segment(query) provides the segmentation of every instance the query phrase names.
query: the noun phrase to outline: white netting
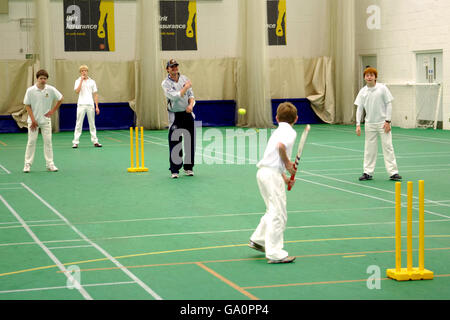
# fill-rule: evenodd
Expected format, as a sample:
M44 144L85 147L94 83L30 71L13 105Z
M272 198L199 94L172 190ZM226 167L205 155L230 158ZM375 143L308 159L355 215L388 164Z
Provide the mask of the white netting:
M425 128L432 127L436 128L438 122L442 120L442 85L435 83L402 83L400 84L386 84L394 97L392 116L392 122L394 126L399 126L405 128L416 128L420 127Z

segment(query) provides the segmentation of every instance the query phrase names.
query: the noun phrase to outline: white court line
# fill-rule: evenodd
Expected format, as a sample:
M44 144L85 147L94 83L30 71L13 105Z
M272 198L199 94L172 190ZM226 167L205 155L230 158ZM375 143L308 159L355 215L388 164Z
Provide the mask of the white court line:
M372 188L373 189L390 193L394 193L392 191L388 191L383 189L376 188L354 183L325 176L308 172L309 171L301 171L309 174L323 177L325 178L334 180L342 182L349 184L357 185L359 187L363 186L364 187ZM425 212L439 216L447 218L450 218L450 217L436 213L433 212L428 210L425 210ZM378 199L382 199L380 198L374 197L366 194L360 193L355 193L356 194L365 196ZM245 156L244 160L255 161L246 157ZM355 192L353 192L346 189L345 193L346 192L354 193ZM431 200L427 200L425 201L433 203L433 201ZM448 206L444 204L439 204L437 205L444 206ZM216 152L222 154L227 155L226 153ZM324 186L331 187L330 185L326 185L322 184ZM334 188L340 190L344 190L344 189L338 188ZM326 160L329 161L334 161L334 159L330 159L332 160ZM393 201L389 201L387 202L394 203ZM388 201L384 199L383 199L382 201ZM305 162L305 159L301 161ZM416 197L412 197L416 199L418 198ZM236 158L239 158L234 155ZM305 180L303 181L307 181L309 180ZM314 161L317 162L317 160Z
M234 162L225 160L223 159L202 154L202 156L207 158L224 161L226 165L227 164L234 164ZM144 142L146 142L161 146L166 147L168 148L168 144L164 144L152 141L144 138ZM197 144L196 145L196 152L203 149L200 148L200 150ZM114 134L119 135L126 136L126 134L120 133L116 133ZM152 137L156 139L162 140L164 141L165 139L160 138L156 137ZM215 153L219 153L221 152L215 151ZM148 139L148 136L147 137Z
M364 151L348 148L343 147L339 147L326 145L315 143L310 143L310 145L315 145L315 146L331 148L342 150L351 151L360 153L364 153Z
M307 171L312 172L319 172L344 171L354 172L356 170L353 166L352 168L344 168L340 169L336 168L324 169L310 169ZM432 164L428 165L419 165L422 167L430 167L434 168L443 166L444 167L449 167L450 165L450 164ZM405 168L416 168L419 166L417 165L403 165L400 167ZM386 171L380 169L381 170L375 172L379 173L384 172ZM443 170L449 169L447 168L440 168Z
M211 234L229 233L242 232L250 232L254 230L254 228L249 229L240 229L220 230L216 230L184 232L172 233L150 234L146 234L127 236L122 236L99 238L93 239L99 241L126 240L140 238L147 238L169 236L184 236L188 235ZM372 225L381 225L394 224L395 222L392 221L388 222L359 223L346 224L326 225L291 226L286 229L299 229L322 228L352 227ZM425 224L434 223L450 222L450 219L439 219L434 220L425 220ZM83 240L78 239L73 240L61 240L45 241L45 243L56 242L60 243L67 242L79 242ZM3 244L0 246L9 246L28 245L34 243L11 243L7 244ZM414 221L412 222L416 223L419 221Z
M11 174L11 172L5 168L5 167L0 164L0 168L4 170L7 174Z
M302 159L302 162L334 162L339 160L348 161L360 161L364 158L362 156L358 157L343 155L345 156L328 156L324 157L322 156L318 157L310 156L306 159ZM409 158L412 154L416 158L421 158L436 157L436 155L442 157L450 156L450 153L444 153L439 152L435 153L408 153L396 155L398 159ZM218 152L220 151L215 150L215 153L220 154L227 156L231 156L238 160L249 161L256 164L259 161L245 157L243 158L233 154ZM167 145L144 139L144 141L156 144L161 146L168 147ZM335 147L327 145L318 144L316 145L332 148L342 149L341 147ZM224 160L221 158L215 157L211 157L203 154L203 156L213 159ZM204 149L197 144L196 151L201 151ZM166 140L161 138L152 136L151 138L154 138L162 141ZM355 151L363 153L363 151L352 149L347 149L350 150ZM380 154L376 157L381 159L384 155ZM316 143L307 143L307 145L310 144L314 145ZM235 164L232 161L231 164Z
M74 286L86 300L93 300L92 298L83 287L71 274L49 249L45 246L27 225L17 212L13 209L5 199L0 195L0 199L9 210L16 218L22 225L27 232L32 238L36 244L38 244L64 274Z
M213 215L187 216L160 217L156 218L123 219L118 220L90 221L74 223L72 225L82 225L105 224L134 222L155 221L171 220L198 219L207 219L221 217L232 217L230 218L245 216L256 215L260 216L264 214L264 212L255 212L251 213L220 214ZM360 211L377 210L394 209L396 206L382 206L384 207L356 208L335 208L325 209L297 210L287 211L289 215L300 213L304 214L309 213L323 213L328 214L332 212L349 211ZM37 227L60 226L66 226L66 224L38 224L36 225L29 225L29 227ZM450 200L443 200L441 201L434 201L436 204L428 204L428 206L440 206L439 202L450 202ZM23 226L15 225L14 226L0 227L0 229L5 229L20 228ZM413 205L418 205L418 201L413 201ZM18 224L18 222L8 223L9 224ZM57 240L51 242L59 242ZM47 220L41 220L44 222ZM39 220L34 222L40 222ZM49 242L43 242L46 243L51 243Z
M406 138L404 139L432 142L450 144L450 141L444 138L437 138L429 137L429 138L421 136L417 136L407 135L399 133L393 133L393 136L397 137L398 136ZM315 129L325 131L333 131L349 133L355 135L356 135L354 130L348 130L345 128L338 129L327 127L317 127L313 129Z
M26 220L28 221L24 221L29 224L30 223L36 223L53 222L58 222L62 220L44 220L30 221ZM18 222L1 222L0 225L14 224L18 224ZM22 188L21 188L22 190L24 189Z
M0 294L14 293L21 292L43 291L50 290L67 289L67 287L61 287L63 286L59 287L55 287L39 288L21 289L11 290L0 291ZM135 284L135 282L122 282L110 283L90 284L86 284L83 286L87 287L108 286L120 285L129 284Z
M324 178L348 184L355 185L359 187L362 187L371 189L388 193L393 194L396 192L392 191L378 188L359 183L356 183L344 180L331 177L305 171L302 171L307 174ZM425 203L436 203L437 202L424 198ZM435 214L443 217L450 218L450 217L443 215L442 215L428 211L428 213ZM450 205L443 204L439 203L437 203L440 206L446 206L450 207ZM413 195L413 199L418 199L418 197ZM405 197L408 195L404 194L400 194ZM427 210L424 211L427 212Z
M82 245L78 246L71 246L55 247L49 247L50 250L63 249L68 249L79 248L94 247L91 245Z
M428 168L428 169L410 170L403 170L402 168L401 172L402 174L406 172L408 173L413 172L417 172L434 171L438 171L442 172L443 169L441 168L432 169L434 168ZM346 173L333 173L332 176L347 176L355 173L353 172L348 172ZM376 174L381 174L384 172L382 171L375 171ZM329 175L324 175L327 176L331 176Z
M139 285L148 293L153 297L158 300L162 300L163 299L125 267L118 261L102 248L100 246L93 242L82 233L74 226L60 213L29 187L26 184L22 183L20 184L26 189L34 196L39 200L61 219L76 233L85 241L93 246L118 267L127 275Z

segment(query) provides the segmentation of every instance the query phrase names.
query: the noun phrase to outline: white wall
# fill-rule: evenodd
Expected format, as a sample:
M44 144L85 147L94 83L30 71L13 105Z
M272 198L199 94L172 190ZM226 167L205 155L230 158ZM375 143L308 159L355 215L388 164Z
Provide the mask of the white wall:
M442 50L443 54L443 123L444 129L450 129L450 40L449 36L450 18L450 0L357 0L356 5L356 44L357 56L365 54L376 54L380 82L389 83L399 83L414 82L416 78L416 52ZM381 10L381 30L369 30L366 24L369 15L365 10L371 5L378 5ZM394 112L407 112L408 105L401 106L397 98L397 106L394 101ZM401 119L401 115L395 115L396 118Z
M33 33L31 29L21 28L19 19L24 18L33 18L34 14L34 6L32 0L9 0L9 14L0 14L0 59L4 60L9 59L20 60L25 59L25 53L33 53L34 49L33 40Z

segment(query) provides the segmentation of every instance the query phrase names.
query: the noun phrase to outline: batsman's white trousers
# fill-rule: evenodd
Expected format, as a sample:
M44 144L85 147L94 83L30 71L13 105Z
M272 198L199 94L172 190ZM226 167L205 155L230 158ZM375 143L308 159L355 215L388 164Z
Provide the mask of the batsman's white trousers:
M261 219L259 224L250 238L250 240L265 247L266 258L273 260L281 260L288 256L288 252L283 249L284 242L283 234L286 227L287 219L285 183L280 172L276 169L266 167L262 167L257 172L257 181L262 198L263 197L266 207L266 212Z
M79 144L79 140L82 133L83 122L86 114L87 114L91 138L91 141L93 144L98 143L98 139L96 135L95 116L95 109L93 105L77 105L77 115L76 124L74 132L74 138L72 142L74 144Z
M41 123L40 122L37 128L33 132L30 128L31 122L28 123L28 140L26 148L25 157L25 164L32 165L34 160L36 144L38 137L39 129L41 130L41 134L43 138L44 146L44 155L46 162L47 167L54 165L53 159L52 140L52 135L51 120L52 119L48 118Z
M365 140L364 163L364 172L370 175L373 175L375 169L377 156L378 152L378 135L381 140L382 149L384 157L384 161L386 170L391 177L394 174L398 173L398 170L392 142L392 137L391 130L386 134L383 127L384 123L377 123L373 124L365 124Z

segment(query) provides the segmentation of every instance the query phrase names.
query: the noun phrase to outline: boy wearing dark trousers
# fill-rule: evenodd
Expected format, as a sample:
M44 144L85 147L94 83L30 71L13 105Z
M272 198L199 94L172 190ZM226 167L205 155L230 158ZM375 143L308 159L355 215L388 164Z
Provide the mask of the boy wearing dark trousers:
M194 176L193 170L195 154L195 129L194 124L195 116L193 112L193 108L195 104L195 100L191 82L186 76L180 74L178 70L178 63L173 58L167 62L166 69L168 73L168 77L161 84L168 102L169 124L169 155L171 178L178 178L180 170L183 166L186 176ZM183 162L183 154L181 142L183 140L185 154Z

